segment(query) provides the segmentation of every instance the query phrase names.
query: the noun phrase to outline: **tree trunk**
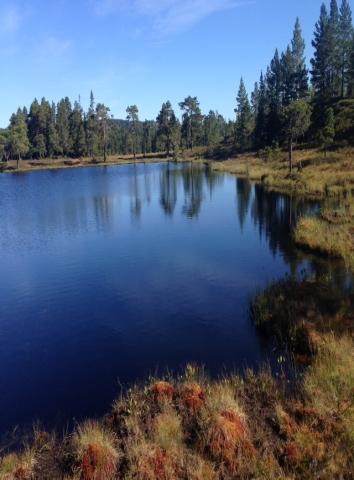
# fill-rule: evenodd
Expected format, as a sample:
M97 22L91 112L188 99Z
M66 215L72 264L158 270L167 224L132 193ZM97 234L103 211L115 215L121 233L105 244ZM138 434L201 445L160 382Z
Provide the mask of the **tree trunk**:
M293 138L289 139L288 151L289 157L289 169L290 173L292 173L293 167Z
M17 169L19 169L19 166L21 161L21 157L22 156L18 155L17 162Z

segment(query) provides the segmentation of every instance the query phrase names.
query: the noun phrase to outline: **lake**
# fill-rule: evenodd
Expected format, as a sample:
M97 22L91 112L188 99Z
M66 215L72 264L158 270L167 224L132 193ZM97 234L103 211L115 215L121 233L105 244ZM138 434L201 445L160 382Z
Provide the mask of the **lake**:
M189 362L203 364L211 375L255 366L268 360L276 365L276 353L258 334L249 318L249 301L258 290L286 274L299 274L303 269L320 274L330 272L339 283L344 282L345 272L340 264L318 259L300 252L293 245L291 231L299 215L315 214L319 204L264 191L262 187L227 174L215 174L205 167L164 163L45 171L0 176L0 393L1 433L18 425L30 425L36 418L48 425L65 425L73 420L105 413L121 387L143 379L149 374L168 369L178 372Z

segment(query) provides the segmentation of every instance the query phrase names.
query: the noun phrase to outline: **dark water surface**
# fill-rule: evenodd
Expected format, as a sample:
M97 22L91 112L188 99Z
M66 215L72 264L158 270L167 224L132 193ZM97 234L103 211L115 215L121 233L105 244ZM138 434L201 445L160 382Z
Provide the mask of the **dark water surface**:
M213 174L207 169L163 164L34 172L0 177L0 423L2 432L18 424L25 425L39 419L52 425L64 424L74 418L99 415L107 411L119 388L119 382L125 384L142 379L157 368L177 370L188 362L202 363L211 374L215 375L224 369L254 366L272 356L271 349L259 338L248 317L248 302L252 295L271 281L304 268L324 272L331 269L341 282L344 272L333 264L308 258L293 248L290 232L299 215L315 211L319 206L265 191L260 187L229 175Z

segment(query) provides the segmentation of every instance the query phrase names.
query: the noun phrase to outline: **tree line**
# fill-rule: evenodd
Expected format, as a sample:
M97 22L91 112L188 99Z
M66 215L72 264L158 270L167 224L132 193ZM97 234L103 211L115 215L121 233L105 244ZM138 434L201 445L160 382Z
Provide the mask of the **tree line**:
M7 159L58 157L63 156L76 158L84 156L106 158L108 154L145 154L161 151L176 155L180 149L192 149L196 146L205 146L211 153L223 144L235 151L277 149L281 146L287 146L289 153L289 165L291 171L293 144L301 138L324 147L325 151L335 142L354 142L354 33L351 9L348 0L342 0L339 8L337 0L330 0L329 9L322 3L312 42L314 53L309 69L305 57L305 44L299 19L296 20L291 42L283 52L276 50L270 64L261 75L249 97L242 77L236 100L236 121L228 121L215 110L203 115L197 97L188 96L179 105L182 114L180 121L169 101L164 102L156 119L140 121L138 106L127 106L125 120L116 120L111 117L109 108L100 102L96 104L92 91L88 111L84 113L79 100L72 105L67 96L56 105L43 98L39 103L35 98L29 109L21 108L11 116L9 128L0 131L0 157Z

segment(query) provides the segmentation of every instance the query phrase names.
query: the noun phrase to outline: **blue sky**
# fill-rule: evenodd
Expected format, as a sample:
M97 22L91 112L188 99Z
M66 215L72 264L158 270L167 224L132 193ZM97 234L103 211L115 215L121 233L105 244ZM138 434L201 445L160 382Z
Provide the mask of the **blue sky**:
M126 105L138 104L141 119L155 118L163 101L170 99L177 110L179 101L188 95L198 96L204 113L214 108L228 118L232 118L239 81L242 74L249 90L258 78L261 68L265 68L277 47L284 49L290 40L296 16L300 17L310 57L312 32L319 15L321 0L61 0L0 0L0 60L1 64L0 87L0 127L6 126L12 112L20 105L29 105L35 96L57 101L66 94L73 100L81 96L83 107L87 106L90 90L93 89L96 99L107 104L116 118L125 117Z

